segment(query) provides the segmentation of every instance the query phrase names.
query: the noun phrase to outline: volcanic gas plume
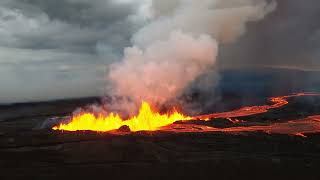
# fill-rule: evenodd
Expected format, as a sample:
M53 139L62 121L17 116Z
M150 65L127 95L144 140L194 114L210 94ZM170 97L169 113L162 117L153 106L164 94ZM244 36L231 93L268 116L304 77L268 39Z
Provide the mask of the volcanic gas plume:
M112 65L107 79L112 83L111 91L114 96L129 97L130 101L123 101L114 103L110 108L126 110L131 113L135 106L135 110L143 100L155 105L161 105L167 101L176 97L182 93L184 89L198 77L214 67L216 62L216 58L218 53L218 44L232 42L245 32L247 22L261 20L265 15L274 10L276 6L275 2L268 3L263 0L233 0L229 1L217 0L176 0L172 3L171 0L164 0L160 1L154 1L150 11L154 13L149 23L140 29L132 38L133 47L129 47L124 50L124 57L122 61Z
M191 117L183 115L174 110L170 111L174 113L162 114L158 113L157 108L161 107L164 103L177 97L182 94L186 87L201 75L206 73L215 66L216 60L218 53L218 45L235 41L240 35L244 34L247 22L262 20L269 13L275 9L276 3L273 1L269 3L265 0L231 0L227 1L219 0L154 0L150 9L151 15L148 23L132 36L132 42L133 46L129 47L124 50L124 57L122 61L112 64L110 67L107 80L111 82L111 88L109 93L114 99L111 104L106 104L108 112L99 112L97 117L89 113L82 113L76 116L71 120L75 124L61 125L54 129L77 130L91 130L104 131L116 129L124 125L128 125L133 131L144 130L155 130L161 127L172 123L178 120L186 120L191 119ZM128 113L131 117L125 122L117 115L109 112L116 110ZM137 112L141 102L144 102L137 116L134 116ZM121 101L114 100L121 96Z

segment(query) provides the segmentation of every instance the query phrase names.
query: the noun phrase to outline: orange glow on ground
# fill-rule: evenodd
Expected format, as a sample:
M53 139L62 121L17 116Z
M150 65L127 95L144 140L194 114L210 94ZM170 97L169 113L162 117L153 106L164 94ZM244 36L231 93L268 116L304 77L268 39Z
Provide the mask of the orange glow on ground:
M102 115L96 116L91 113L86 113L74 116L69 124L61 124L52 128L55 130L77 131L82 130L88 130L101 132L105 132L118 129L123 126L128 126L131 131L152 131L157 130L161 127L166 126L180 120L191 120L193 117L186 116L180 113L175 110L172 113L162 114L153 110L150 105L146 102L142 102L138 115L131 118L127 120L122 119L118 114L111 113L107 116Z

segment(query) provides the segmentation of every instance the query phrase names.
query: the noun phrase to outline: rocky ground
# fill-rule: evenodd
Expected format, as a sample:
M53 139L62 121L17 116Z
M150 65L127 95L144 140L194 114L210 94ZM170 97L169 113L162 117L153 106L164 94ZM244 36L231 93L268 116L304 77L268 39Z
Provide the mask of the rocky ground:
M74 133L53 131L49 129L43 129L39 128L45 120L56 116L61 117L69 114L76 108L98 100L96 99L84 99L80 100L60 101L46 103L20 104L0 106L0 179L76 179L100 178L107 179L178 179L186 178L203 179L213 178L232 179L246 179L250 178L261 179L320 179L320 174L318 170L320 163L320 134L306 134L306 137L282 134L270 134L263 132L248 132L234 133L212 132L208 133L198 132L191 133L157 132L141 132L123 135L89 132L78 132ZM248 126L254 123L265 124L276 122L283 122L293 119L303 118L307 116L320 114L319 97L298 97L290 100L291 103L287 106L262 114L239 118L248 122ZM218 120L206 122L206 125L222 128L236 126L223 118Z

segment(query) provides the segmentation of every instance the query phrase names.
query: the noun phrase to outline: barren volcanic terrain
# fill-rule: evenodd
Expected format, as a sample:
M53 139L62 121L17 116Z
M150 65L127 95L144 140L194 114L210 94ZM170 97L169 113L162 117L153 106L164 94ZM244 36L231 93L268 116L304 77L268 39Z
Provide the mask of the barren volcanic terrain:
M0 107L0 179L30 178L35 179L82 178L95 178L99 177L117 179L128 179L199 178L246 179L250 177L262 179L270 179L276 175L276 179L319 179L320 151L320 95L309 93L285 97L287 103L281 99L269 99L264 97L259 100L259 106L252 101L250 105L230 109L224 113L215 113L208 116L200 116L191 121L178 121L157 131L130 132L118 130L110 132L99 133L90 131L69 132L65 131L55 131L49 127L43 127L43 122L50 121L69 115L76 108L100 101L96 98L78 99L50 102L4 105ZM235 102L237 98L230 96L229 100L224 103ZM200 120L207 117L207 121Z

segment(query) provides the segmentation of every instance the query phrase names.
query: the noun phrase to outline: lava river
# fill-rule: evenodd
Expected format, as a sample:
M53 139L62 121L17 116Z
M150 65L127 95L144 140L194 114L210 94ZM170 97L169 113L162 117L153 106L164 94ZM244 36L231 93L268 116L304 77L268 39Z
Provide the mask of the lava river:
M237 120L236 118L264 113L272 109L283 107L289 103L288 99L292 97L309 96L320 96L318 93L298 93L291 95L270 98L270 105L266 105L245 107L233 111L196 116L191 116L185 115L179 112L174 108L170 111L168 113L162 114L150 106L147 102L143 102L137 115L128 119L123 119L117 114L111 113L107 115L99 114L101 115L96 115L86 112L71 117L67 123L61 123L53 127L54 130L71 131L80 131L87 130L101 132L107 132L116 131L123 126L130 128L130 130L134 132L139 131L155 131L160 130L166 132L225 132L232 133L258 131L263 131L267 133L288 134L296 135L304 137L306 133L313 133L320 132L320 116L311 116L303 119L291 120L286 122L263 125L240 126L225 128L217 128L208 126L189 123L174 123L180 121L184 122L193 120L204 121L213 121L218 118L223 118L228 119L233 123L241 123L243 120Z

